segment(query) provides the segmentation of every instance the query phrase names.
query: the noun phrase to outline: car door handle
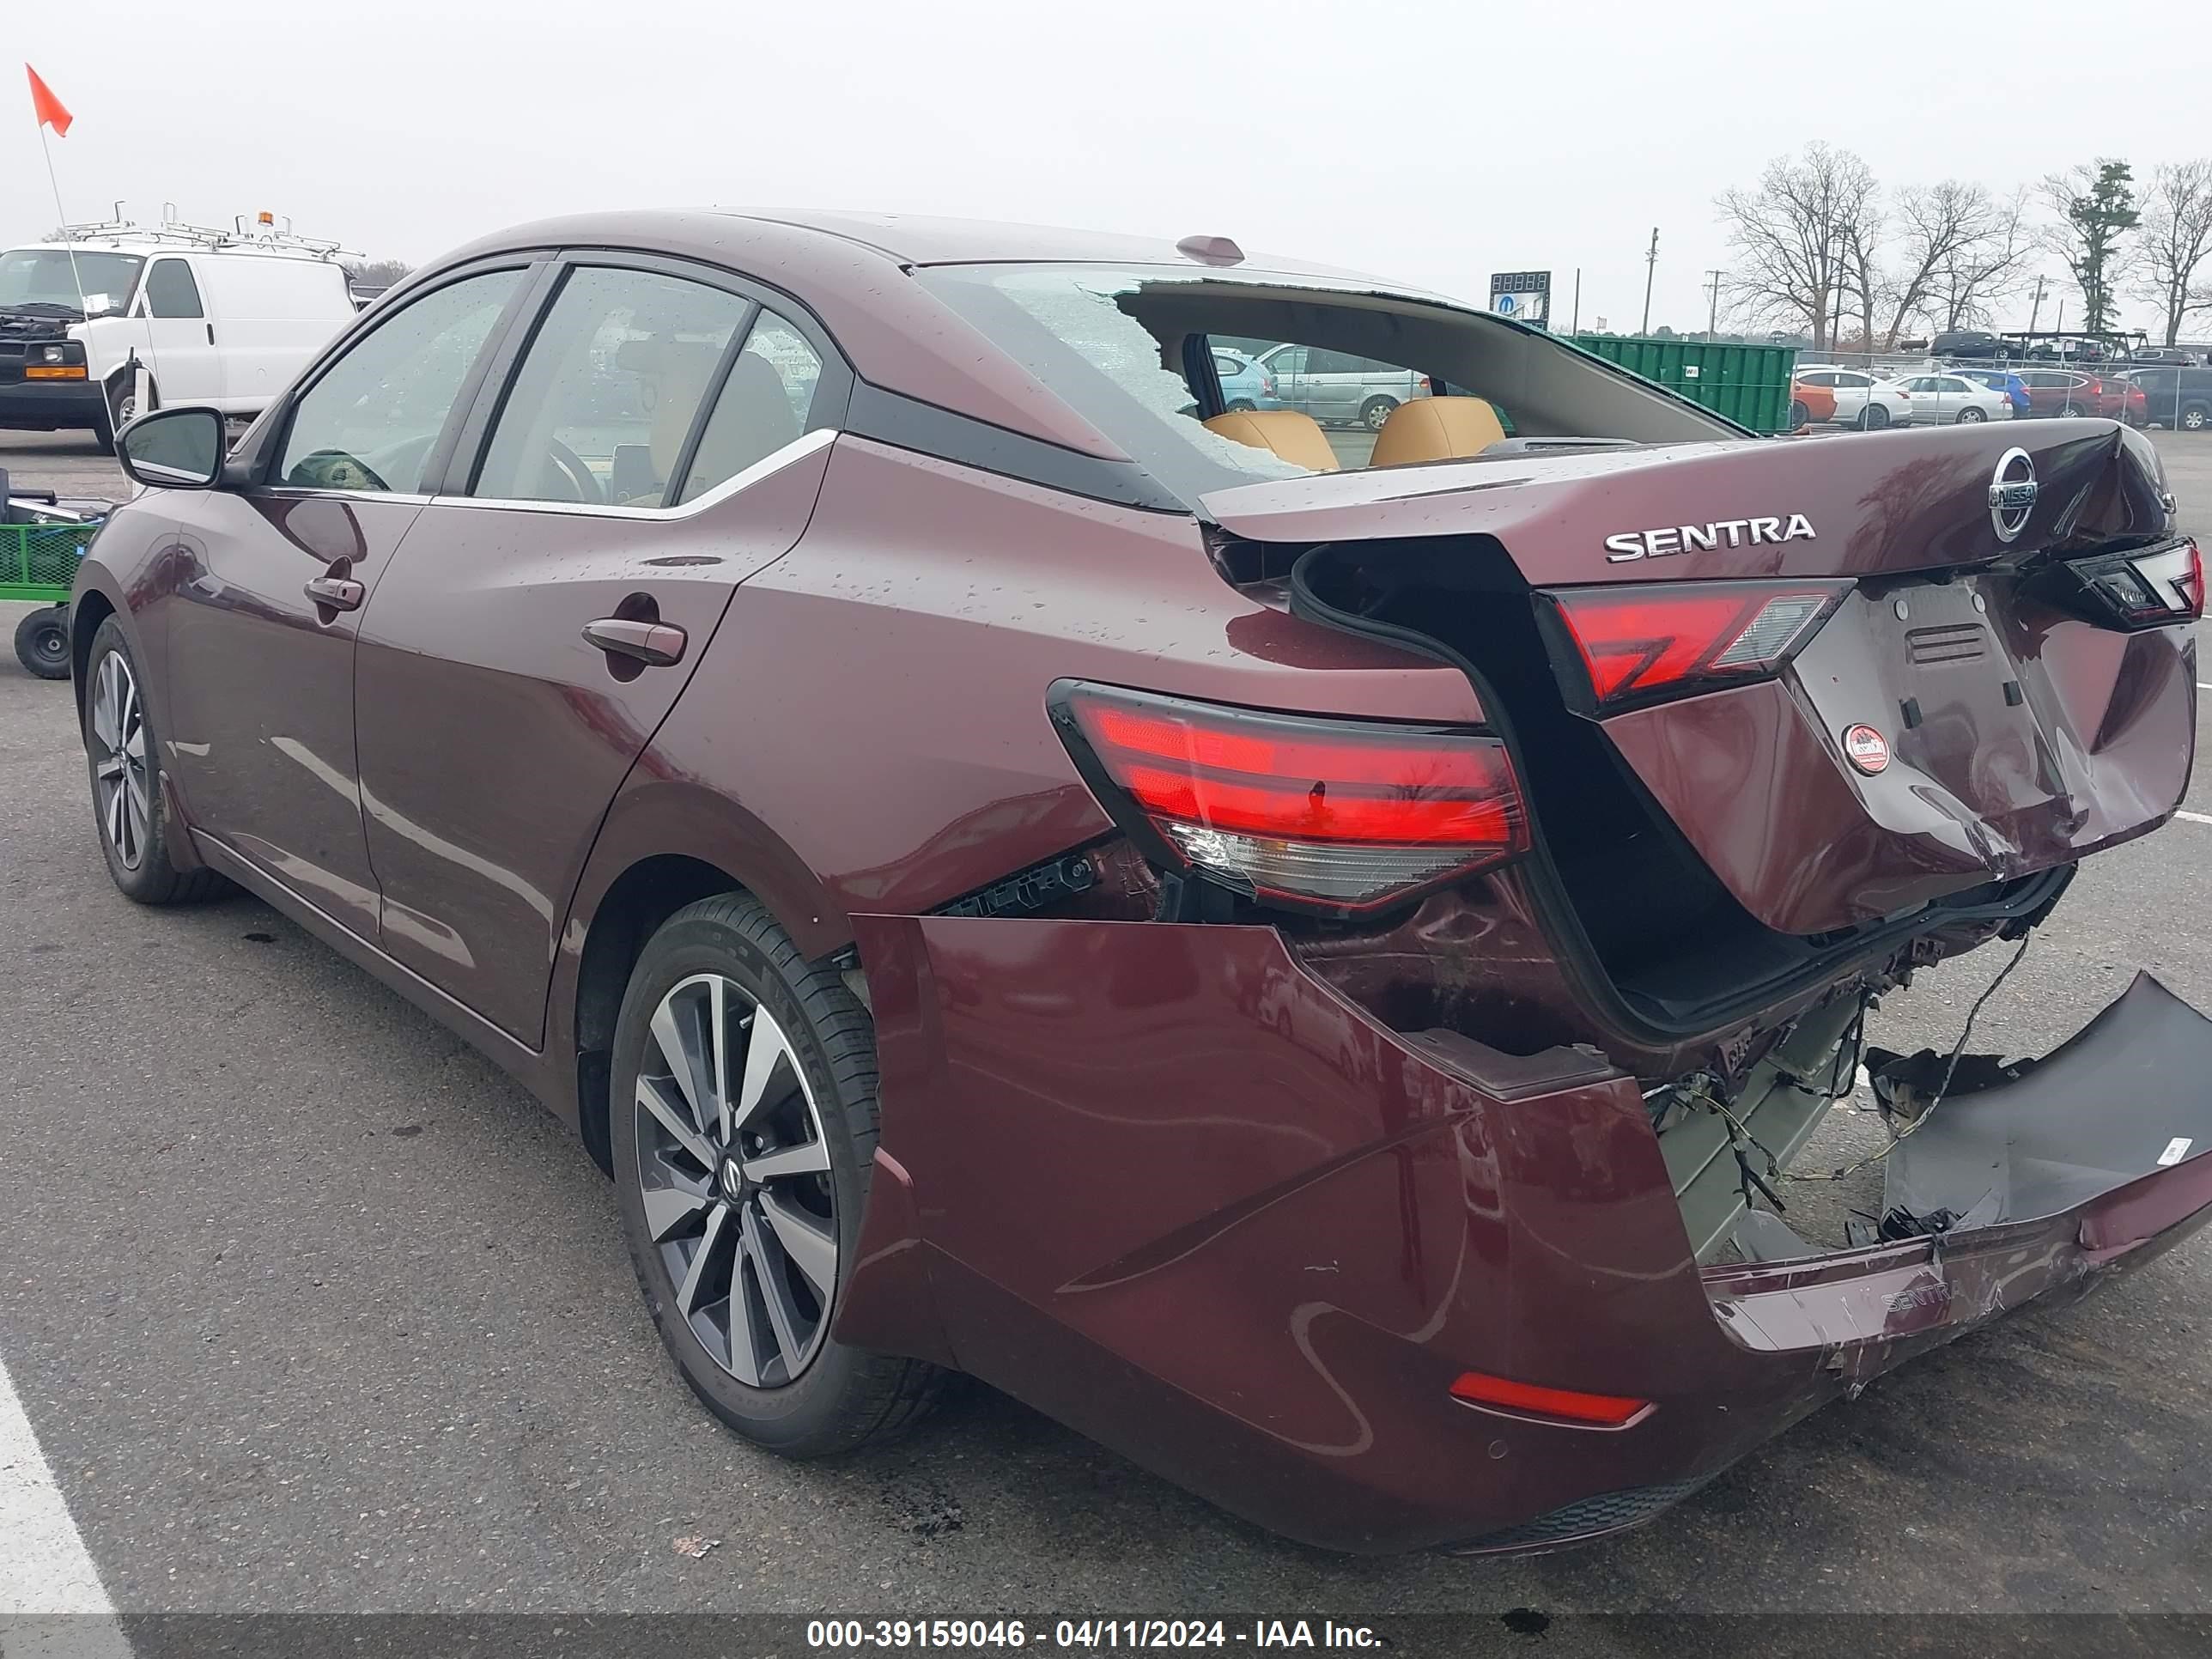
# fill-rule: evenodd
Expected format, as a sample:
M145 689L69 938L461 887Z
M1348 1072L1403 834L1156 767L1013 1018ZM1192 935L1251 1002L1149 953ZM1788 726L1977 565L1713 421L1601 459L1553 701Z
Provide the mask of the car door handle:
M343 611L358 609L365 599L365 585L359 580L323 574L309 580L304 585L305 594L318 605Z
M580 630L584 640L606 653L653 666L673 665L681 660L689 641L684 629L672 623L611 617L589 623Z

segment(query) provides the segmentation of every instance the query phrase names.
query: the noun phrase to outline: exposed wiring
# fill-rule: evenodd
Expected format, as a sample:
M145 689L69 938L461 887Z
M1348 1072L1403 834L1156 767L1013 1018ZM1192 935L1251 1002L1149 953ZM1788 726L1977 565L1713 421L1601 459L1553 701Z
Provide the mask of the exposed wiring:
M1782 1179L1800 1182L1835 1182L1848 1178L1886 1159L1907 1138L1929 1121L1948 1093L1955 1072L1980 1011L2022 960L2033 934L2024 933L2014 955L1972 1005L1959 1038L1949 1054L1940 1085L1923 1110L1901 1129L1891 1128L1889 1141L1882 1147L1852 1164L1826 1173L1782 1172Z

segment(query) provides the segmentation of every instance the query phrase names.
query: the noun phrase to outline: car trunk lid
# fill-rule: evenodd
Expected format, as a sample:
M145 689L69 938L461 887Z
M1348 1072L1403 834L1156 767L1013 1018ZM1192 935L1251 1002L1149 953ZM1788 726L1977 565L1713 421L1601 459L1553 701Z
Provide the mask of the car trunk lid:
M2187 628L2123 629L2053 596L2055 563L2169 540L2171 503L2148 442L2110 423L2068 421L2022 434L1973 425L1928 433L1630 448L1447 463L1243 486L1206 496L1205 508L1231 535L1265 542L1336 543L1370 565L1387 560L1389 541L1474 536L1496 543L1544 604L1571 594L1661 584L1778 580L1835 585L1836 605L1780 675L1635 707L1587 706L1620 759L1744 908L1776 932L1814 936L1899 915L1948 893L2045 869L2156 826L2177 805L2188 779L2195 720L2193 645ZM1552 630L1553 665L1575 656L1573 637Z

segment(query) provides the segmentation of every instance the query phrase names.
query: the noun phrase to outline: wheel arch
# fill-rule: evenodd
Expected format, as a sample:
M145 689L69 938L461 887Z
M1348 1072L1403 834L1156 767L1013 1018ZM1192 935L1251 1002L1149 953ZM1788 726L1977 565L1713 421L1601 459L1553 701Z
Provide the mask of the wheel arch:
M89 587L74 598L70 606L71 677L80 729L84 714L87 675L93 641L103 622L119 610L110 596L96 587Z
M592 851L562 935L549 1033L548 1067L574 1089L575 1125L593 1161L611 1173L609 1077L614 1029L632 969L653 932L674 912L702 897L743 891L759 901L810 959L828 957L851 944L850 921L813 873L770 829L726 797L688 782L634 780L617 798Z

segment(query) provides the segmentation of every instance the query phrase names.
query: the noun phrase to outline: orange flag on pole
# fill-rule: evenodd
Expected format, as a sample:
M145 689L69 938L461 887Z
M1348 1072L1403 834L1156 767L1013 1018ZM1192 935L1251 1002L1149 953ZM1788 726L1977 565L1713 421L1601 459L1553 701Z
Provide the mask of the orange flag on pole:
M51 126L57 137L65 137L72 123L71 114L33 69L25 64L37 125Z

